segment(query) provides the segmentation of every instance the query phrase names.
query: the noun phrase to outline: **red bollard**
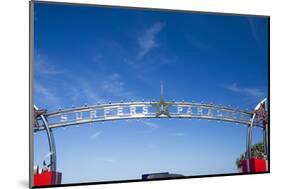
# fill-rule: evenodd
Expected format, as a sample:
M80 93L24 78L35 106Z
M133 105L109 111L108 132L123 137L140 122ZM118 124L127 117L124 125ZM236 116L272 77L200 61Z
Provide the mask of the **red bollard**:
M246 160L242 160L242 171L243 173L247 173L248 171L247 170L247 163L249 162L250 171L249 172L250 173L266 172L267 170L266 161L268 161L264 159L252 158L248 161Z
M40 173L34 175L34 186L41 186L54 185L61 184L62 177L62 173L59 172L47 171L46 172Z
M247 173L247 160L242 160L242 171L243 173Z

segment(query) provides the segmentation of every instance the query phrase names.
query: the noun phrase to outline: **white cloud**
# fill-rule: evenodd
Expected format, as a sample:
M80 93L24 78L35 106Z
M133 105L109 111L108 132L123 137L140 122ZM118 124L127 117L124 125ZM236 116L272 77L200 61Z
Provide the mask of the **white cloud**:
M80 106L76 103L81 103L81 99L83 99L85 104L103 103L112 100L112 99L107 98L111 96L120 98L123 100L127 100L136 99L136 97L127 87L125 82L121 79L121 75L118 73L107 74L103 72L98 72L94 71L89 74L88 72L82 75L78 75L69 70L64 69L63 71L60 70L55 66L46 61L46 59L39 55L36 56L37 62L35 63L37 76L42 75L49 78L54 78L55 75L62 74L66 79L62 80L57 79L56 82L63 82L59 83L63 87L61 91L64 90L65 96L71 100L71 104ZM35 81L34 86L35 93L40 101L44 101L45 104L60 105L59 103L62 101L49 87L44 86L40 83ZM95 78L100 78L97 80L92 78L94 74Z
M102 133L102 131L99 131L95 133L90 136L90 138L94 140L98 138Z
M258 41L259 39L258 30L257 32L256 26L254 22L254 19L250 17L249 16L248 20L250 27L252 35L254 39L254 40Z
M104 157L95 157L93 158L94 160L102 162L107 163L114 165L120 164L118 163L120 162L116 159L112 157L108 157L106 156Z
M179 132L177 133L173 133L170 135L180 137L185 136L185 133Z
M45 87L40 83L36 80L34 80L34 90L35 94L37 94L41 101L45 101L46 104L53 104L58 105L60 101L59 97L57 97L53 92L52 94L51 90Z
M133 93L127 89L126 84L121 80L121 76L117 73L114 73L108 76L108 75L100 73L93 73L97 79L98 78L100 79L98 80L94 80L90 77L87 77L86 75L78 77L76 76L72 76L71 80L73 80L72 84L68 89L72 97L73 103L79 102L79 98L82 98L86 101L83 103L91 103L89 104L98 103L104 103L109 101L113 99L107 98L111 96L115 97L119 97L123 100L134 99L136 99ZM75 88L72 87L75 86Z
M165 24L166 23L160 22L158 22L154 24L149 28L147 29L138 37L138 42L140 49L140 50L137 57L140 58L144 56L151 51L151 50L159 45L156 40L156 35L164 28Z
M120 79L120 75L116 73L114 73L108 78L110 79L106 79L101 82L101 87L104 92L109 93L109 94L114 96L123 98L124 99L130 100L135 98L134 94L126 89L125 83Z
M255 97L263 97L264 95L264 94L260 89L256 88L249 88L237 87L239 86L235 83L233 83L233 84L225 86L225 88L233 92L244 94Z
M112 80L116 80L120 78L120 75L117 73L115 73L110 76L110 77Z
M157 147L157 145L156 144L149 143L145 145L147 146L146 147L150 149L153 149Z
M54 65L50 63L51 62L47 60L46 57L41 56L40 54L36 54L35 57L34 62L35 72L46 75L57 75L62 74L66 71L64 70L62 70Z
M81 91L79 93L81 94L79 95L80 97L82 93L86 98L85 100L87 99L88 101L89 99L90 103L100 103L105 102L105 99L102 97L95 91L98 91L93 89L93 87L92 89L90 85L86 84L83 85L87 86L89 87L85 87L79 90Z
M159 125L148 121L141 120L141 124L142 123L147 126L148 126L153 129L158 129L161 127Z

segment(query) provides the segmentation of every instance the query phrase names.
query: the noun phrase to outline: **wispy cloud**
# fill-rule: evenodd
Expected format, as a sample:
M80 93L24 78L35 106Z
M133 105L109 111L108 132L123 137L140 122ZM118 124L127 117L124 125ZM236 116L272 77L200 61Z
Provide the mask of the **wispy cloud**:
M170 134L173 136L180 137L185 136L185 133L179 132L175 133Z
M35 71L38 73L46 75L52 75L50 76L62 74L66 71L57 67L49 61L48 61L46 57L45 57L40 54L35 54L34 67L35 65Z
M120 75L118 73L114 73L109 77L113 80L116 80L120 78Z
M158 147L157 146L156 144L155 144L150 143L146 144L146 147L150 149L154 149Z
M83 99L86 101L83 103L88 103L92 104L97 103L104 103L117 98L124 100L136 99L136 96L131 92L126 84L122 79L122 76L118 73L107 74L94 72L89 75L85 74L78 77L74 75L71 75L71 84L68 88L68 94L72 100L74 104L79 103L79 99ZM99 80L93 80L91 75L95 75L95 78L99 78ZM109 96L113 97L110 99L107 97ZM70 84L66 83L65 85L67 86Z
M233 92L239 93L255 97L263 97L264 95L264 91L263 93L260 89L256 88L250 88L244 87L246 88L240 87L235 83L232 83L234 84L223 86L227 89Z
M38 53L36 53L34 59L34 95L35 103L39 106L41 106L45 108L50 107L56 107L60 105L63 100L60 96L58 91L56 90L56 86L48 83L52 83L50 81L54 82L54 81L58 82L61 75L65 73L65 70L60 69L55 65L47 58Z
M120 97L124 99L130 99L135 98L135 95L131 92L126 89L125 84L121 79L121 77L118 73L114 73L108 77L110 78L108 79L103 80L102 84L102 88L105 92L110 94L114 96Z
M254 22L254 19L250 17L249 16L248 20L250 27L252 35L254 39L254 40L258 41L259 40L259 36L257 31L256 26Z
M89 86L81 89L80 87L79 92L78 93L80 94L76 95L81 97L81 96L85 97L85 100L90 102L91 103L101 103L105 102L106 99L101 96L93 87L89 85L84 83L84 84L82 85L87 86Z
M107 102L111 100L113 101L117 99L126 100L137 99L136 95L131 91L124 81L120 73L114 72L109 74L107 70L97 71L87 71L82 75L78 75L72 71L67 69L61 70L55 65L50 63L45 57L38 54L36 57L37 61L35 63L35 74L40 78L35 79L34 86L35 93L38 100L44 104L49 104L57 106L64 102L64 99L67 98L70 100L70 105L81 105L81 99L83 99L83 104L89 104L102 103ZM40 82L46 79L41 77L56 78L56 86L44 85ZM65 96L61 99L55 92L57 87L60 87L60 91L64 91ZM101 64L102 64L102 59L98 58ZM59 74L63 74L63 78ZM60 77L54 77L58 75ZM96 78L100 78L97 81Z
M112 157L98 157L93 159L95 159L95 160L103 162L113 164L111 165L115 165L119 163L120 162L116 159Z
M166 23L160 22L158 22L154 24L149 28L147 29L138 37L138 44L140 48L140 50L137 56L139 58L143 57L144 56L151 51L151 50L159 45L157 41L156 40L156 35L164 28L165 24Z
M197 50L195 51L201 51L201 53L217 53L217 51L213 45L209 44L205 41L196 37L197 36L193 36L187 35L186 37L189 42L190 40L191 45L194 47L191 47Z
M54 94L51 90L45 87L39 82L36 80L34 80L34 89L35 94L37 94L41 101L45 101L46 104L53 104L57 105L60 101L59 97Z
M147 126L148 126L153 129L159 129L160 127L160 125L147 121L141 120L141 124L142 123Z
M90 136L90 138L94 140L98 138L102 133L102 131L99 131L95 133Z

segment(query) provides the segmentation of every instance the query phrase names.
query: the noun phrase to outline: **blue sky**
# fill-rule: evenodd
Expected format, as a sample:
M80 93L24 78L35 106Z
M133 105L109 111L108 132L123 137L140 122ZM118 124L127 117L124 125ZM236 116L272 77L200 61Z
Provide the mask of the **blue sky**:
M35 46L34 101L37 106L52 111L62 108L113 101L140 100L158 99L160 95L160 81L164 80L164 95L166 100L205 102L228 105L250 110L261 100L267 96L268 69L267 18L252 16L225 16L221 15L121 9L78 6L69 6L35 3ZM54 130L57 150L58 168L63 174L63 183L140 179L142 174L156 172L171 172L187 175L200 175L238 172L234 161L245 149L246 126L237 124L203 120L153 119L155 120L139 120L119 121L81 125L77 127L59 128ZM34 143L35 153L35 164L41 164L48 151L46 133L40 132L35 135ZM260 130L255 128L254 137L255 142L262 139Z

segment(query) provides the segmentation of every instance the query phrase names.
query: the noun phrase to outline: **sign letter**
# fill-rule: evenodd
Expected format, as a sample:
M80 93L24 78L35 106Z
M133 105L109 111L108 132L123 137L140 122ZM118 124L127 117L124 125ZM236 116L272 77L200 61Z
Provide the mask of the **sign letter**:
M197 106L197 111L199 115L202 115L203 113L203 108L199 106L198 108Z
M82 112L78 113L76 113L76 120L81 120L82 118Z
M96 118L96 112L97 111L93 110L91 111L90 112L90 117L91 119Z
M123 115L123 108L122 107L118 107L117 110L117 115Z
M148 114L148 106L143 106L142 109L143 110L142 113L144 114Z
M191 106L188 106L187 110L187 114L192 114Z
M63 114L65 115L61 115L61 122L66 122L68 118L67 119L67 114Z
M130 113L131 115L135 115L136 113L136 107L134 106L130 106Z
M104 110L104 117L105 117L110 113L110 109L106 108Z
M177 113L179 114L183 111L183 107L179 106L177 106Z

